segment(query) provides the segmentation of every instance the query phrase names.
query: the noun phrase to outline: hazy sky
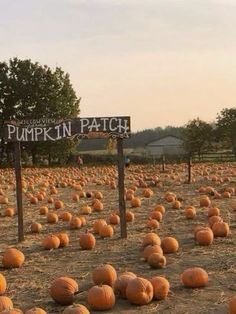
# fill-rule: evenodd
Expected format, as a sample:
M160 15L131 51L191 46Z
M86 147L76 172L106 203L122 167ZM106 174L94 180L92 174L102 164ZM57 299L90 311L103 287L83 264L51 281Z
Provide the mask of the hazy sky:
M12 57L29 58L52 67L59 66L70 74L72 82L78 96L82 96L81 107L81 116L87 117L98 116L127 115L131 116L132 131L161 126L173 125L179 126L196 117L209 121L213 121L222 108L236 106L236 0L36 0L0 0L0 59L7 61Z

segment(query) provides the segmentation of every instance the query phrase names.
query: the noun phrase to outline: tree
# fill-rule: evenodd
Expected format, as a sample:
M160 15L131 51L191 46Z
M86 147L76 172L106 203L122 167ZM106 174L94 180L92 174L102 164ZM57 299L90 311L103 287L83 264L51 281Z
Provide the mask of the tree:
M34 63L30 60L20 60L17 58L9 59L9 63L4 62L0 62L0 108L1 116L0 121L2 126L5 120L19 119L52 118L72 118L77 117L80 111L79 108L80 99L78 99L74 90L70 82L69 74L64 72L61 68L57 67L53 70L45 65L43 66L38 63ZM36 155L40 150L42 143L33 142L25 145L27 150L31 152L34 163ZM52 149L59 145L51 142L49 143L43 143L44 148L48 148ZM10 144L6 146L9 148ZM66 153L64 149L63 154Z
M185 127L182 132L183 138L183 145L186 151L191 155L195 153L197 153L200 161L200 157L202 153L205 149L209 148L212 138L212 126L209 124L197 118L188 122L188 123Z
M236 157L236 108L224 108L217 116L217 124L216 122L218 139L222 140L220 141L225 141L228 146L231 146L234 154Z

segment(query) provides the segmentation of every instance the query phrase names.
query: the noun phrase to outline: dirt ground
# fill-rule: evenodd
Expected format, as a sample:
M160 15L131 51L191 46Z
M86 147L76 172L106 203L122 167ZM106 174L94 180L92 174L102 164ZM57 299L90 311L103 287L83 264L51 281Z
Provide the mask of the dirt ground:
M56 304L51 298L48 292L51 283L56 277L67 276L74 278L79 283L80 293L75 298L75 303L81 303L86 305L87 290L92 286L91 272L97 266L104 263L109 263L114 266L118 274L124 271L131 271L140 276L147 278L157 275L165 276L170 281L170 292L167 299L162 301L153 301L149 305L140 307L131 305L128 301L117 299L114 308L106 313L119 313L132 314L136 313L195 314L221 314L228 313L228 304L230 297L236 294L236 230L236 212L231 205L236 199L235 194L230 198L212 199L212 205L220 207L222 220L229 223L231 232L227 238L216 238L211 246L203 247L194 243L193 230L197 224L207 224L207 209L199 206L200 193L196 190L201 186L214 186L217 191L222 192L224 188L230 186L236 188L236 164L201 165L194 165L193 170L195 183L187 184L187 165L177 165L167 166L166 172L162 173L159 165L153 166L133 166L125 170L126 174L125 186L128 188L141 177L144 182L150 183L153 176L157 176L164 186L151 186L154 194L151 198L143 198L142 193L143 188L139 187L135 194L142 198L142 205L138 208L130 208L130 202L127 200L127 209L132 210L135 215L134 223L128 223L128 240L120 239L120 226L114 226L114 237L103 239L96 235L96 248L90 251L82 251L79 246L78 234L92 227L95 219L100 218L108 218L110 213L114 212L118 207L118 189L111 189L108 185L95 183L96 179L114 179L116 168L111 171L104 167L92 168L85 168L81 171L70 169L63 170L55 168L51 170L60 182L67 176L79 182L83 176L93 178L83 187L83 191L102 191L103 197L104 210L100 213L95 212L86 216L87 225L78 230L70 230L68 223L60 220L57 224L48 224L45 216L39 215L39 207L45 205L54 210L53 205L47 203L48 196L36 205L30 204L29 200L24 196L24 207L25 241L17 245L17 217L4 217L4 208L9 207L15 207L15 193L10 182L14 176L12 170L2 170L0 178L2 188L9 198L9 205L1 205L0 230L0 259L7 247L15 247L21 250L25 256L25 262L21 268L17 269L6 270L1 266L0 272L6 277L8 284L6 295L12 299L14 306L24 311L34 306L41 307L51 314L56 313L61 313L65 307ZM166 209L160 229L156 231L161 238L168 236L176 237L180 247L178 253L166 255L167 263L166 267L162 269L152 269L142 259L141 243L144 236L149 230L146 225L150 213L156 204L163 204ZM207 287L200 289L190 289L183 287L180 281L180 275L186 268L195 266L202 267L208 272L209 280ZM53 198L58 198L64 201L65 207L56 212L68 211L78 216L82 204L92 205L92 198L81 198L77 203L72 200L72 194L79 193L69 186L64 188L58 186L58 194ZM47 234L60 232L66 231L70 238L70 246L49 251L44 250L41 244L42 240ZM24 176L27 180L30 176L36 181L34 194L39 190L40 183L48 178L48 173L43 169L35 169L33 173L29 170L24 170ZM172 209L171 204L164 200L164 193L172 190L182 201L181 209ZM186 220L183 209L187 205L195 205L198 214L194 220ZM39 234L32 234L29 229L33 220L43 224L43 231ZM212 183L212 175L216 175L223 180Z

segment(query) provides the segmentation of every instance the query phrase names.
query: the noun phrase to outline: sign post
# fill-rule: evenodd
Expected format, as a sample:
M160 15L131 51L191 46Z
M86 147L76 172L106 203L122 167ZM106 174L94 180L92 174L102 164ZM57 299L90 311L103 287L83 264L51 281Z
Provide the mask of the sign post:
M15 166L16 186L17 208L18 220L18 242L20 242L24 240L24 229L23 214L22 195L22 181L21 162L21 157L20 142L15 142L14 145L14 152Z
M119 199L119 209L121 222L120 227L121 225L121 238L127 238L127 234L126 215L126 208L124 194L124 164L123 145L123 139L121 138L117 138L117 142L118 162L118 179Z
M25 120L4 121L4 138L5 142L14 142L15 156L16 187L18 216L18 238L20 242L24 240L23 219L22 188L21 165L20 148L20 142L56 141L65 138L107 138L109 137L117 139L118 163L118 177L119 203L121 222L121 238L127 238L126 219L126 212L124 194L124 168L123 145L123 139L130 137L130 117L124 116L117 117L103 117L81 118L76 118L64 120L46 119L48 118Z

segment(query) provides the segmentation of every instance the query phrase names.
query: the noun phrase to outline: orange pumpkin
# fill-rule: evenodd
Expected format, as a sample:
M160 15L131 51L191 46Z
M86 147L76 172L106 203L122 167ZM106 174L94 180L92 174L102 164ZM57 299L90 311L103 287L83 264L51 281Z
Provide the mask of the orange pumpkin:
M112 226L110 225L104 225L100 228L99 235L103 238L108 237L112 237L114 233L114 230Z
M227 237L229 234L230 228L229 230L229 225L227 223L223 222L217 222L213 224L212 229L213 233L215 237Z
M151 279L150 281L153 287L153 299L158 300L162 300L167 298L169 291L170 286L169 282L166 278L157 276L156 276L152 278Z
M128 300L131 304L140 305L146 305L146 304L150 303L153 297L153 287L151 283L146 279L140 277L136 277L129 281L127 285L126 291L126 295Z
M5 252L2 259L2 263L5 269L6 268L18 268L22 266L24 262L25 258L24 254L20 251L14 248L10 248L5 251Z
M145 247L149 245L155 245L153 244L161 245L161 241L160 237L155 233L151 232L149 233L147 233L144 238L142 244L143 247Z
M13 308L13 304L10 298L5 296L0 296L0 311L8 310Z
M104 264L106 265L102 265L95 268L92 273L92 279L96 286L97 285L104 284L108 285L112 287L117 278L117 274L116 271L113 266L109 264Z
M138 197L134 197L131 201L131 206L135 208L140 207L141 207L141 199Z
M154 253L158 253L163 255L163 251L161 247L158 245L149 245L147 246L146 246L143 252L143 256L145 261L147 261L150 255Z
M81 304L75 304L71 305L65 308L63 312L61 313L64 314L90 314L89 310L83 305Z
M207 246L212 244L214 237L212 230L210 228L206 227L207 228L203 228L199 230L196 234L196 240L199 244L200 245Z
M163 268L166 264L166 260L165 256L161 253L153 252L155 253L150 254L147 260L149 265L153 268Z
M6 290L7 286L7 283L5 278L4 275L0 274L0 295L4 294Z
M74 300L74 294L78 292L79 288L77 282L71 278L67 277L59 277L52 282L50 289L50 296L52 297L54 301L62 305L69 305L73 304Z
M68 246L69 242L69 236L65 233L59 233L56 235L60 241L59 247L63 247Z
M229 314L236 314L236 295L234 296L230 299L229 306Z
M164 255L165 254L174 253L178 251L179 247L178 241L175 238L171 237L166 237L164 238L163 238L161 242L161 246L163 250Z
M50 223L57 223L59 219L57 214L52 212L49 212L47 215L47 222Z
M47 312L46 312L42 309L37 307L33 307L35 308L30 309L25 312L25 314L47 314Z
M209 216L208 222L211 229L212 227L214 224L214 223L218 222L222 222L222 218L219 216L211 216L210 218Z
M79 237L79 243L82 250L90 250L94 248L96 243L96 240L92 233L86 232L87 233L80 234Z
M44 249L49 250L58 248L60 245L60 241L58 237L54 235L49 235L45 237L42 242L42 247L43 245Z
M95 286L89 289L87 301L90 307L94 310L108 310L112 308L115 304L115 296L113 290L110 286L106 285L101 285L99 286Z
M42 229L42 225L40 223L34 222L31 224L31 232L34 233L39 233Z
M121 298L126 299L126 289L129 281L137 277L134 273L130 272L124 272L126 273L122 273L117 279L114 284L114 291L117 296Z
M79 229L82 225L82 223L79 217L72 217L69 223L70 230L71 229Z
M95 221L93 226L93 230L95 234L99 234L100 230L102 226L107 224L105 220L103 219L98 219L96 220Z
M208 217L215 216L220 216L220 209L216 207L211 207L213 208L209 208L208 211Z
M208 276L207 272L203 269L199 267L192 267L194 268L189 268L184 271L181 276L181 280L183 284L187 287L194 288L198 288L206 286L208 282Z

